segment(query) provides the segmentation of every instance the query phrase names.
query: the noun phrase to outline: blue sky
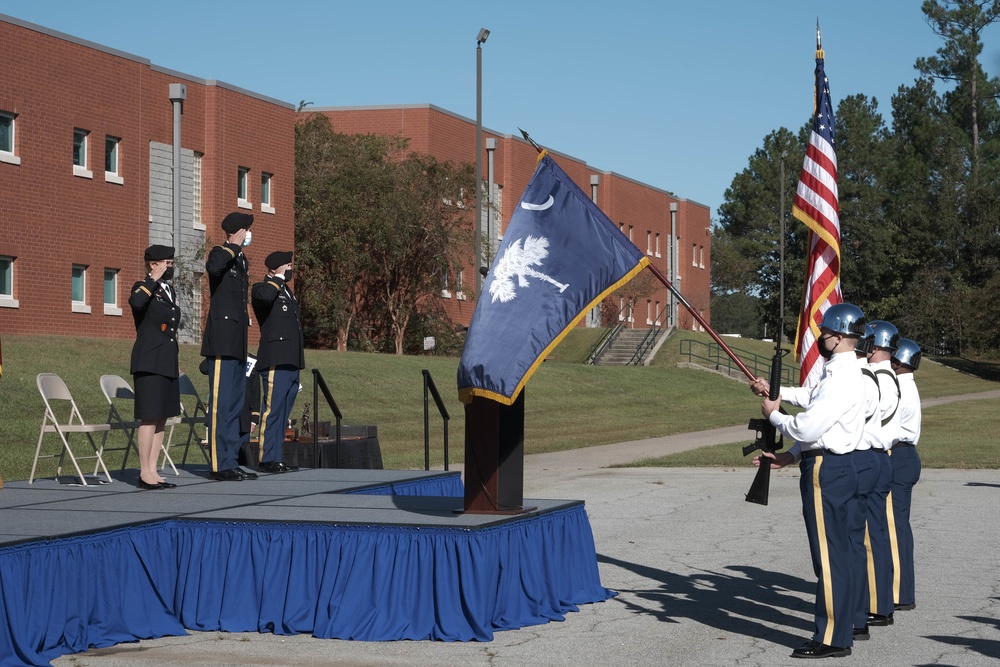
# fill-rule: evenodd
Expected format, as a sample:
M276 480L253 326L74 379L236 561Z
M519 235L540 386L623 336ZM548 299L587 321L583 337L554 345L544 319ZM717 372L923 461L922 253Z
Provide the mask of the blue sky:
M155 64L206 79L216 79L295 104L304 99L318 106L375 105L430 103L475 119L475 39L481 26L492 30L483 50L483 124L491 130L514 134L523 126L538 143L583 160L596 169L610 170L710 206L713 218L729 184L770 131L783 126L796 131L811 115L816 21L819 17L834 102L860 92L874 98L888 121L891 97L900 85L913 83L917 57L933 55L941 43L922 19L919 0L719 0L715 2L612 0L493 0L173 0L165 3L142 0L0 0L1 13L150 59ZM984 67L993 76L1000 70L1000 46L995 25L985 32Z

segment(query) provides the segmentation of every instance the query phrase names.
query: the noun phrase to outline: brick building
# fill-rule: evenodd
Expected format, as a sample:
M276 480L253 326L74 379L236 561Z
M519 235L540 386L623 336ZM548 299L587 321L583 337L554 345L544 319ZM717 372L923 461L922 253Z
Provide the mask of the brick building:
M594 170L583 161L548 149L559 164L585 192L590 192L599 206L675 285L704 318L710 322L709 301L710 264L710 210L705 206L610 171ZM329 118L335 130L342 133L398 134L408 139L410 150L455 162L472 162L475 158L475 121L428 104L369 107L332 107L310 108L309 113L321 113ZM484 146L488 150L483 162L483 177L488 180L490 161L493 166L492 211L485 203L481 231L495 250L503 231L535 170L537 151L520 137L493 132L484 128ZM695 320L662 287L635 304L631 324L638 328L649 326L655 321L688 329L697 327ZM475 291L475 277L472 268L466 268L456 276L444 276L441 294L446 310L455 323L468 325L475 302L465 297ZM676 272L670 259L672 228L676 237ZM598 314L591 313L582 323L591 326L599 325Z
M171 83L187 86L181 123L181 249L178 276L187 275L189 290L181 303L188 325L181 330L182 341L200 340L201 315L207 307L201 275L206 250L221 241L220 221L228 212L241 209L254 213L253 242L248 251L252 276L264 276L263 259L271 250L291 248L294 231L294 106L226 84L167 70L138 57L0 14L0 209L0 328L4 333L69 335L128 339L136 335L127 302L132 283L144 274L143 249L154 242L173 246L173 108L168 91Z
M142 249L153 243L173 245L173 108L169 91L172 83L186 86L181 125L181 237L178 276L187 276L188 292L180 299L188 325L181 330L182 341L199 341L208 288L201 276L206 249L222 241L219 221L230 211L241 209L254 213L251 276L263 276L263 259L271 250L291 248L294 236L294 126L297 116L293 105L216 81L157 67L148 60L0 14L0 184L0 332L130 339L135 333L126 300L132 283L143 275ZM576 158L550 151L560 164L667 276L671 276L690 302L709 319L710 213L707 207L609 171L598 171ZM340 133L403 134L414 151L457 162L474 162L475 122L427 104L407 106L309 109L327 115ZM493 165L493 207L484 206L483 231L489 233L493 250L536 165L536 151L522 139L485 130L488 159L484 159L484 179ZM694 320L661 288L635 306L632 325L641 328L656 321L691 328ZM469 324L474 304L475 275L468 269L442 279L441 297L455 324ZM677 263L671 264L671 239L676 236ZM600 317L593 312L584 322L595 325ZM251 344L256 344L257 327L250 327Z

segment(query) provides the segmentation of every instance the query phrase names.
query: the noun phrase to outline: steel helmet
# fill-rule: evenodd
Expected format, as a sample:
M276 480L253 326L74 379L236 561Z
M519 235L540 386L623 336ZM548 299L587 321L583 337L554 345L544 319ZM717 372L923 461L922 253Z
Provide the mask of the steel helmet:
M912 340L905 338L899 338L897 342L897 348L892 357L892 361L897 362L898 364L906 366L914 371L918 369L922 355L920 346Z
M858 340L855 347L855 352L867 354L871 352L874 348L873 341L874 343L874 337L873 332L871 329L871 324L865 325L865 332Z
M875 320L867 324L866 329L871 333L873 338L872 347L883 348L893 352L897 351L897 343L900 338L898 330L892 323L882 320Z
M865 321L863 311L855 305L847 303L841 303L829 307L826 311L820 326L836 333L852 336L863 336L865 332Z

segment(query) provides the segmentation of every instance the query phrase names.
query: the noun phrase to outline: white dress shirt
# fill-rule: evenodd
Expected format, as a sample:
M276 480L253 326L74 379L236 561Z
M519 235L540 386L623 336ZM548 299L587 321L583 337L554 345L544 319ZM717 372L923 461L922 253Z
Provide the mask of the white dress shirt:
M864 424L864 408L865 390L862 382L863 378L853 350L834 354L830 360L826 361L819 381L815 387L810 388L782 387L780 391L781 400L806 409L794 416L774 411L770 416L770 421L783 435L796 441L789 451L798 462L804 450L825 450L835 454L845 454L854 450L861 438Z
M921 427L921 409L919 393L916 387L914 373L905 373L897 376L900 386L901 398L898 412L900 422L898 434L893 440L894 445L899 442L909 442L915 445L919 442Z

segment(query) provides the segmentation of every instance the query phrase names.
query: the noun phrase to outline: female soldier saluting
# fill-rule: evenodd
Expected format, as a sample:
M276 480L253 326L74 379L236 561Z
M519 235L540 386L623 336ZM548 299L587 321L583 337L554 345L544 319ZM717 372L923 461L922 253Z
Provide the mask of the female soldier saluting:
M169 281L173 277L174 248L162 245L153 245L146 249L144 256L148 272L145 279L134 284L129 299L137 334L131 357L131 370L135 395L135 419L141 422L138 431L140 470L137 488L147 490L158 490L176 487L158 474L156 464L163 439L166 419L180 414L180 405L177 330L180 319L180 310L175 302L175 296Z

